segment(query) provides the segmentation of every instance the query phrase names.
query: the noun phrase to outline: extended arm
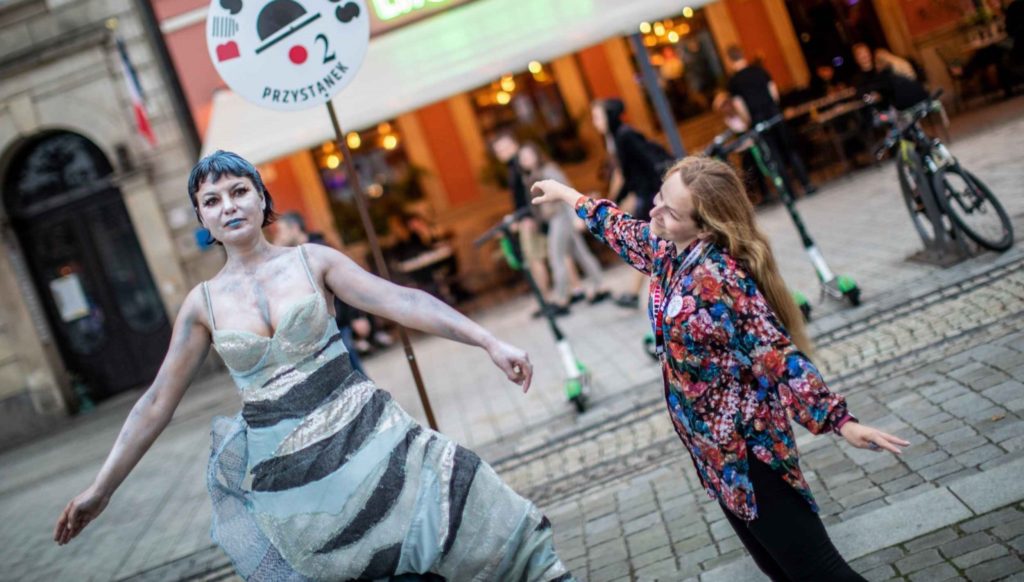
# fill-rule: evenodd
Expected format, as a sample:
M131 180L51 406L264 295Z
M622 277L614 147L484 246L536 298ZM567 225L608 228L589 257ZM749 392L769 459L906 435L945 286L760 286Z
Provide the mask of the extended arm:
M423 291L399 286L365 271L342 253L324 246L308 245L306 249L317 271L322 272L324 281L328 289L343 301L363 311L389 319L407 327L462 343L483 348L512 381L528 390L533 370L526 353L495 338L490 332L446 304Z
M92 484L67 505L57 522L54 533L54 540L62 545L67 543L102 512L113 494L169 423L177 406L206 356L210 345L210 334L205 323L204 306L201 292L198 286L190 293L178 314L168 351L153 383L132 408L107 458Z
M659 240L651 235L649 223L635 219L626 214L610 201L589 199L570 187L552 180L544 180L534 185L534 191L543 193L533 201L535 205L550 202L563 202L571 205L593 235L613 249L621 258L633 267L647 274L651 274Z
M731 260L720 264L717 271L701 266L694 270L693 278L701 289L718 290L719 297L714 303L722 306L724 318L730 320L735 332L731 344L751 368L755 380L762 390L770 390L774 385L780 401L788 416L814 434L834 430L858 448L882 449L899 454L899 446L908 446L908 442L853 420L849 413L845 398L829 389L819 371L805 354L796 347L751 277L738 270Z

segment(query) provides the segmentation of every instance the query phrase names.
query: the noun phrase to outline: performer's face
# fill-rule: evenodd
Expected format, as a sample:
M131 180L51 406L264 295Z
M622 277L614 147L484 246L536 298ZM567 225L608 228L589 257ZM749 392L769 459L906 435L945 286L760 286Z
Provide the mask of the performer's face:
M226 244L246 238L260 232L264 218L264 196L256 188L249 178L241 177L226 174L212 183L208 178L201 183L198 191L197 200L203 224L215 239Z

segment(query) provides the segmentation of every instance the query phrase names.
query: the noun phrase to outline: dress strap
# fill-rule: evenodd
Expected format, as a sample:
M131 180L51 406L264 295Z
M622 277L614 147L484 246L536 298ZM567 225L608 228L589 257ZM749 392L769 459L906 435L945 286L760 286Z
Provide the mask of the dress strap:
M205 280L202 284L203 291L209 318L212 327L215 332L216 330L216 325L215 318L213 313L212 304L208 287L208 284Z
M309 265L304 246L299 244L298 249L301 262L304 268L310 283L316 293L320 295L320 286L316 282Z

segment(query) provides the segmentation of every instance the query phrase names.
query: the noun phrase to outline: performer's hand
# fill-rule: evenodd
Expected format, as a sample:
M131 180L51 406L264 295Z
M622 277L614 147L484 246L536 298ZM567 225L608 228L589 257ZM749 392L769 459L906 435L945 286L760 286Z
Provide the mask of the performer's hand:
M554 180L542 180L533 185L531 191L538 196L532 199L532 203L536 205L552 202L564 202L573 206L582 194L572 188Z
M840 430L841 435L852 445L857 448L866 449L877 451L886 450L896 454L901 454L901 447L910 446L909 442L869 426L862 425L851 420L845 423Z
M522 386L524 394L528 391L532 380L533 367L526 352L499 340L488 352L494 362L506 375L510 381Z
M96 490L95 486L91 486L69 502L63 511L56 525L53 536L54 541L60 545L65 545L75 537L106 508L110 496L102 494Z

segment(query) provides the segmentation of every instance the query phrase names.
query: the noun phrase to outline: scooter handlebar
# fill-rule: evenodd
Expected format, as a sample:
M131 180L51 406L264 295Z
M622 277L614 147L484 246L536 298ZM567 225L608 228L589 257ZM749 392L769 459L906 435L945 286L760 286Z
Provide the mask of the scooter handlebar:
M506 234L510 231L512 224L518 222L530 214L532 214L532 210L528 205L505 217L499 222L484 233L473 242L474 247L479 247L495 237Z

